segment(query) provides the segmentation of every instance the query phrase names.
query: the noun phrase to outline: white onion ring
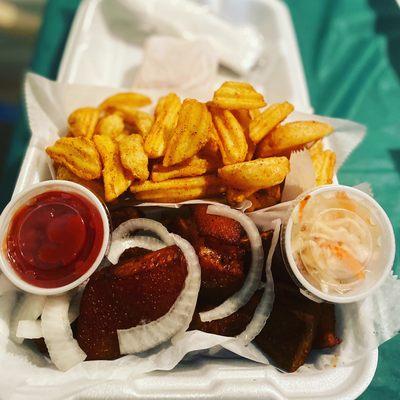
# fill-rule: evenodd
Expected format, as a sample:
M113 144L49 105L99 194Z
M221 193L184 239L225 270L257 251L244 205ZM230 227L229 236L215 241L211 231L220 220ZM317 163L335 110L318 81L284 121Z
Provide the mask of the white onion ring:
M11 318L10 327L10 339L17 343L22 343L24 339L16 336L19 321L24 320L35 320L39 318L44 308L45 302L45 296L34 295L26 293L22 295L22 297L17 304Z
M121 224L113 231L112 236L112 241L126 238L132 236L133 231L142 230L151 231L157 234L161 240L167 245L173 245L174 241L172 237L166 228L159 222L150 219L142 218L138 218L129 220Z
M187 329L191 321L195 308L201 281L201 270L198 258L196 252L189 242L177 235L170 234L171 238L182 251L186 260L187 268L187 275L185 280L184 287L182 291L168 312L158 319L147 324L140 325L127 329L117 330L121 354L130 354L139 353L151 349L172 338L177 334Z
M148 236L136 236L132 238L125 238L114 240L111 245L109 252L107 256L108 260L114 265L118 263L120 257L124 251L130 248L137 247L143 248L148 250L155 251L165 247L164 243L158 239Z
M279 238L281 219L274 220L275 225L270 247L267 257L265 271L266 269L266 282L263 294L259 303L255 311L252 319L243 332L237 337L242 343L246 345L253 341L255 337L259 334L264 327L269 316L272 310L274 299L274 286L272 272L271 273L272 260Z
M41 320L20 320L17 328L16 335L18 338L27 339L35 339L42 338L43 336L41 324Z
M73 338L73 334L69 323L68 314L70 299L70 294L65 294L58 296L51 296L47 297L42 314L41 321L43 336L51 359L57 368L63 371L67 370L78 364L86 359L86 355L79 346L77 341Z
M17 327L16 334L16 338L29 339L35 339L42 338L43 334L41 324L41 320L35 319L37 320L20 320ZM79 293L75 294L70 303L68 313L68 318L70 325L78 318L79 314L80 303L83 291Z
M245 231L250 241L252 256L251 265L245 281L241 289L225 301L220 305L208 311L200 313L200 318L202 322L207 322L224 318L234 313L247 303L258 288L261 278L264 256L261 238L258 230L254 222L242 212L226 206L209 205L207 209L207 214L217 215L233 219L240 223Z

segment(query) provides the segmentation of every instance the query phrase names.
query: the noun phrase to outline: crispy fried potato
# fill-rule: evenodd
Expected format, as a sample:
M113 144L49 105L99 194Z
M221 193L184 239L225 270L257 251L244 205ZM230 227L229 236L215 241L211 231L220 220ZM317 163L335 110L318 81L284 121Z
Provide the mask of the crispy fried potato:
M254 109L262 107L266 105L263 96L254 89L253 86L248 83L241 82L227 81L221 85L221 87L214 92L214 96L212 102L213 105L224 109L234 110L241 109Z
M159 182L164 181L170 179L184 177L191 177L203 175L208 172L212 172L218 170L218 165L210 160L200 158L197 156L193 156L193 157L178 164L169 167L165 167L159 164L154 165L151 175L151 180L154 182Z
M313 143L308 150L310 154L311 158L312 158L317 155L322 153L324 149L323 143L321 138L320 140L318 140Z
M155 120L145 139L145 150L149 157L150 158L159 158L164 156L168 142L176 125L178 118L178 114L181 106L181 102L178 96L173 93L171 93L166 96L161 98L160 99L157 104L155 112Z
M250 197L255 191L254 189L250 190L241 190L230 187L229 186L226 190L226 198L228 202L231 206L236 206L244 201Z
M178 121L167 147L163 161L165 167L177 164L195 155L203 148L210 138L210 115L205 105L193 99L185 99L179 112Z
M95 130L95 134L110 136L111 138L115 138L119 136L124 131L125 127L123 119L121 115L117 113L107 115L100 119L97 125Z
M250 122L249 130L249 134L252 141L257 144L269 133L287 117L294 109L293 105L287 102L277 103L270 106L257 117Z
M227 110L222 110L214 108L211 108L212 119L218 136L218 143L224 165L232 164L244 161L246 158L248 146L243 128L233 115L231 111Z
M66 167L77 176L83 179L90 180L101 178L101 171L102 167L99 154L93 142L85 137L65 137L57 140L53 145L46 148L47 154L56 162Z
M131 180L127 178L121 162L118 144L108 136L100 135L94 135L94 142L99 152L103 162L103 177L105 192L105 198L107 202L109 202L115 199L121 194L127 190L131 183Z
M251 120L253 120L258 117L261 113L261 111L258 107L258 109L251 109L250 108L249 113Z
M168 180L161 182L155 182L147 181L141 184L133 184L130 189L134 193L137 200L145 201L164 202L177 202L218 195L224 191L225 189L217 175L206 175L198 177L181 178Z
M67 168L62 165L55 166L56 174L56 180L64 180L74 182L79 184L85 187L93 192L99 199L103 201L105 200L104 189L103 184L101 180L86 180L79 177L73 173Z
M262 189L271 187L281 183L289 172L289 160L285 157L273 157L269 158L261 159L225 166L219 169L218 173L227 186L234 188L243 190Z
M136 134L121 137L119 141L118 141L120 157L122 165L130 174L130 179L137 179L140 181L144 181L149 178L148 162L148 158L144 150L143 143L143 139L140 135Z
M135 129L135 133L139 133L145 138L151 127L153 123L153 116L148 113L139 110L132 106L123 104L119 104L112 108L112 110L116 111L121 114L124 121L132 125Z
M86 107L84 108L80 108L74 111L69 115L68 119L69 131L72 136L78 137L82 136L89 139L93 136L95 129L97 123L99 118L100 113L98 109L90 107Z
M277 204L281 201L281 189L280 185L277 185L266 189L262 189L251 194L248 198L252 203L252 205L249 209L245 210L249 212L265 208L270 207Z
M126 92L122 93L119 93L109 97L101 103L99 107L102 111L111 108L116 108L121 105L126 105L132 107L142 107L151 104L151 99L147 96L139 93L131 92Z
M241 109L239 110L235 110L232 112L235 117L238 121L242 127L246 138L246 140L248 147L247 153L245 159L245 161L250 161L253 157L255 152L256 146L255 144L250 137L249 132L249 126L252 120L251 112L254 111L258 111L258 109L253 110L249 110Z
M278 126L259 143L256 152L258 157L267 157L281 155L291 151L302 147L307 143L317 140L329 134L333 131L333 127L328 124L316 121L297 121Z
M326 150L316 154L311 155L312 162L316 177L316 184L317 186L329 184L332 184L333 179L336 160L336 156L334 152L330 150Z

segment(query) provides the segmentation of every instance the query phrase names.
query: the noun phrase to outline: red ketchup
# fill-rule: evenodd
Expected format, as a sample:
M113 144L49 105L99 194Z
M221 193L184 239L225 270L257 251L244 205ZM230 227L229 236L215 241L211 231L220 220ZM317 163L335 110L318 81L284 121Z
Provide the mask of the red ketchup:
M96 207L85 198L75 193L56 191L50 191L34 197L17 211L11 221L5 243L9 261L16 273L27 283L44 288L54 288L66 285L81 277L92 266L100 252L104 236L103 222L100 213Z

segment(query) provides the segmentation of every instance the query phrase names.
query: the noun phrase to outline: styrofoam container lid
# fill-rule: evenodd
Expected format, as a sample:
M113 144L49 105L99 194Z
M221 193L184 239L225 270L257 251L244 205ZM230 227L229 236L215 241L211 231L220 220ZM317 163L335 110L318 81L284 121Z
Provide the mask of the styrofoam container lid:
M358 301L368 296L380 286L389 274L393 265L395 254L395 240L393 228L387 215L381 206L370 196L362 191L352 187L341 185L325 185L309 191L301 195L295 202L290 212L290 215L283 231L282 244L286 263L290 271L294 276L296 283L300 285L313 296L318 299L328 301L334 303L349 303ZM363 280L348 291L344 293L333 294L324 292L309 279L304 274L295 260L292 248L292 237L295 217L298 215L302 200L307 196L313 198L327 192L343 192L351 199L357 203L362 203L365 208L367 208L373 219L379 226L381 234L379 238L379 245L376 250L377 254L367 265L368 272Z

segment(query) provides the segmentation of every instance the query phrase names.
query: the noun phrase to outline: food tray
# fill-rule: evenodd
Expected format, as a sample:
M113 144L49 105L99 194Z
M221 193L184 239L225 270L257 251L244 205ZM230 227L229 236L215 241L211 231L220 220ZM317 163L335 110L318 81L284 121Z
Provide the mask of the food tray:
M373 377L377 366L378 354L377 349L358 363L350 367L336 368L321 372L302 371L290 374L281 373L271 366L259 365L245 360L229 359L201 359L181 364L172 371L152 373L128 382L115 381L96 385L80 393L76 398L120 398L185 399L189 398L258 399L355 399L366 389ZM145 36L135 28L134 17L116 0L84 0L80 5L73 24L59 70L58 80L65 82L120 87L129 87L142 56L141 44ZM299 52L290 15L285 5L277 0L224 0L216 1L210 0L206 3L216 12L228 20L236 23L255 25L267 40L267 46L273 52L275 60L272 66L267 67L264 91L269 101L290 100L299 111L312 112ZM15 189L15 193L36 182L47 179L51 176L40 143L30 142Z

